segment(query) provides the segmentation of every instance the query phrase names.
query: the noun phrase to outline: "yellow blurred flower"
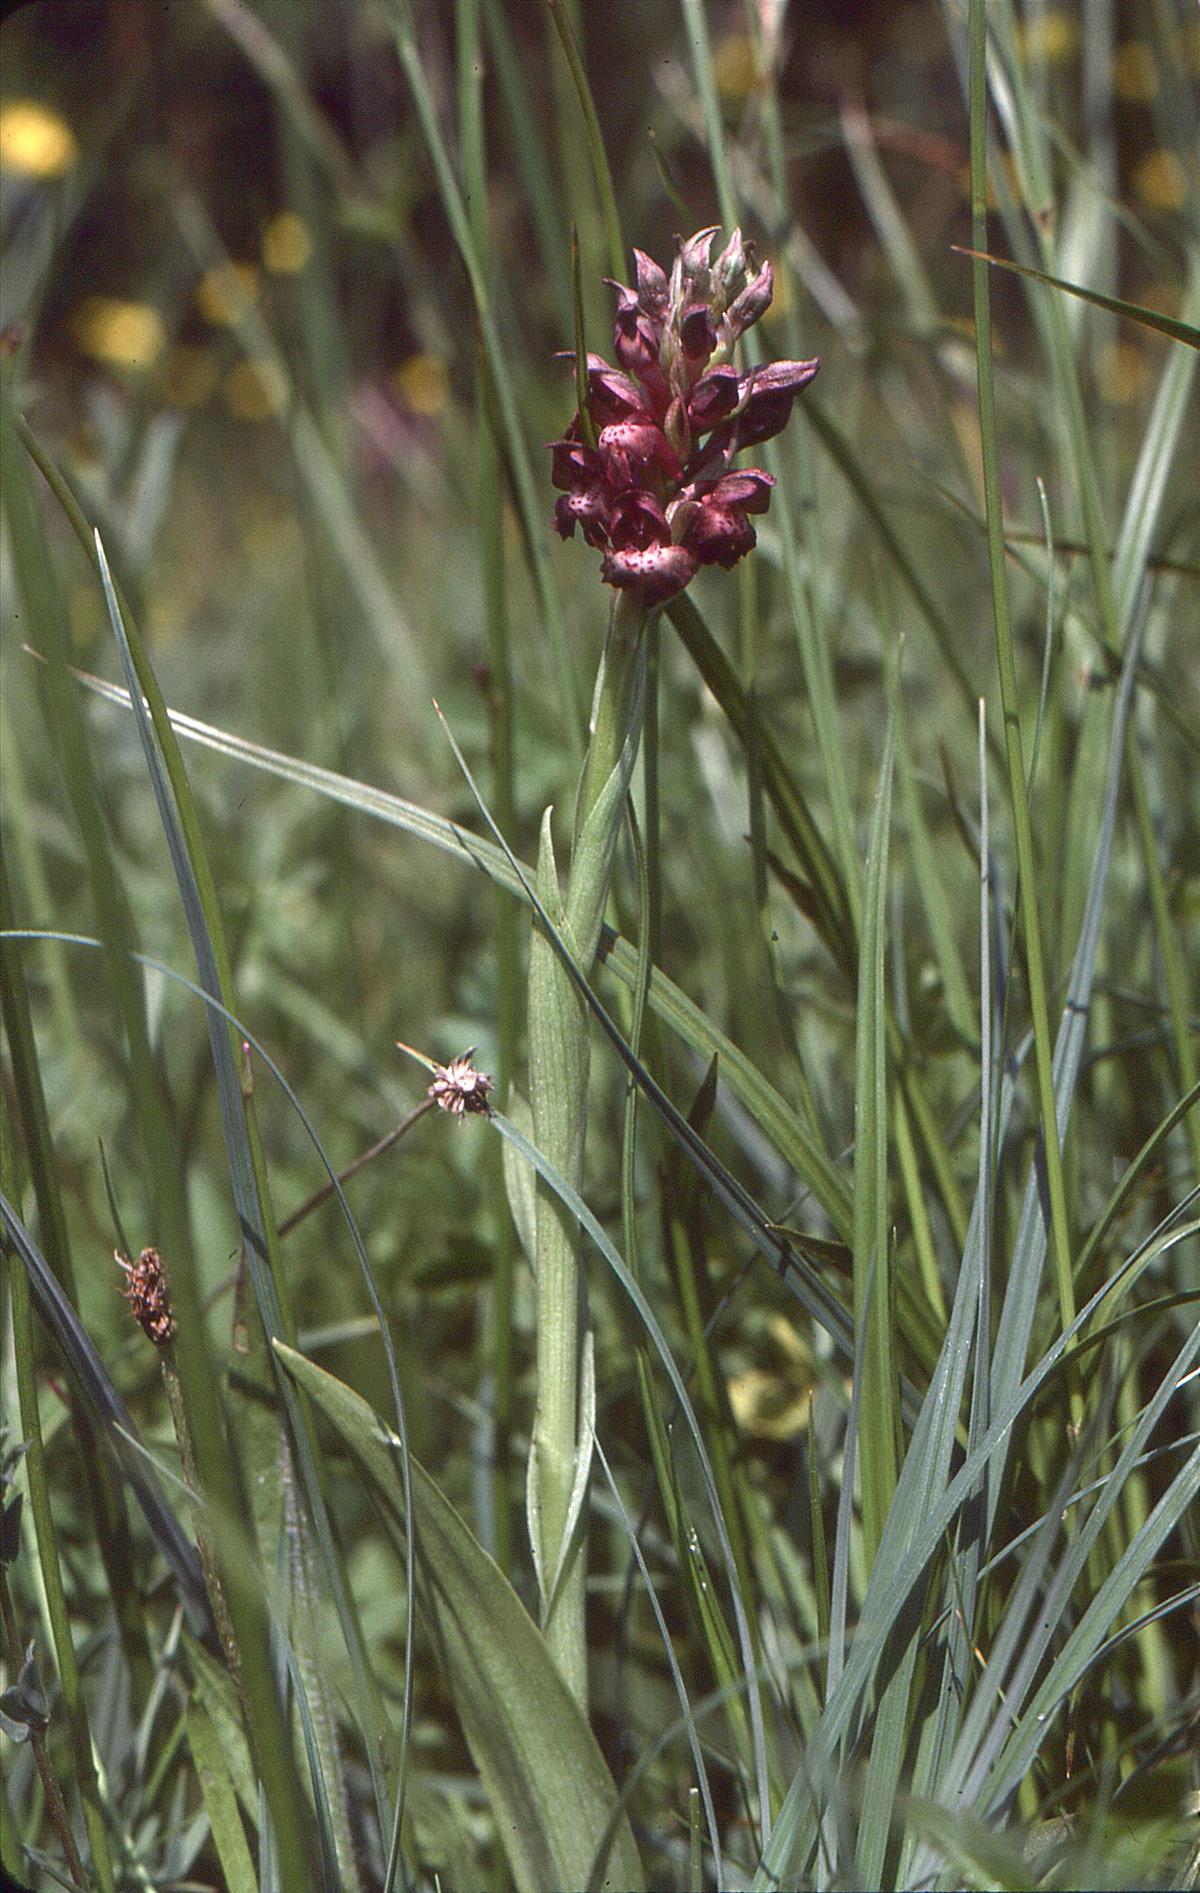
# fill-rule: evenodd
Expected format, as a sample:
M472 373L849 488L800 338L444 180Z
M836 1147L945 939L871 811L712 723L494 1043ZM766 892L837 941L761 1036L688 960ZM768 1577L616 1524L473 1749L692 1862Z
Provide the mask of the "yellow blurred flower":
M750 1367L728 1379L727 1390L733 1415L742 1430L763 1439L786 1440L795 1437L809 1422L814 1374L811 1352L786 1318L776 1312L767 1319L767 1334L784 1360L780 1368Z
M210 270L201 278L196 290L196 301L201 313L211 325L228 327L236 324L247 301L252 303L257 299L259 284L258 271L252 264L231 262L219 265Z
M273 362L263 359L248 359L237 363L227 376L223 388L223 397L230 412L237 419L256 422L269 419L280 412L286 402L287 390L281 372Z
M1026 60L1050 65L1060 64L1071 58L1078 49L1080 41L1079 21L1072 12L1062 8L1053 8L1031 18L1020 33L1021 48Z
M797 1392L781 1376L758 1368L751 1368L729 1380L727 1386L730 1405L735 1419L742 1430L757 1437L775 1440L788 1440L799 1434L807 1423L809 1408L808 1390Z
M713 70L718 90L722 96L732 99L743 99L753 95L760 88L761 78L754 45L748 34L734 31L726 35L715 49L713 59Z
M1118 97L1126 103L1143 104L1154 100L1160 85L1161 75L1153 48L1144 41L1128 41L1117 48L1113 58L1112 69L1113 87Z
M66 122L49 108L31 99L9 99L0 103L0 167L14 174L41 179L60 176L74 164L78 155L77 143Z
M165 346L165 329L159 312L150 305L95 294L86 298L73 312L69 326L76 342L83 352L112 366L141 370L152 368Z
M1182 161L1175 153L1166 149L1158 149L1147 154L1135 168L1132 181L1135 191L1148 208L1160 210L1178 210L1184 204L1186 193L1186 178Z
M243 550L253 564L272 560L277 562L302 556L299 526L294 514L273 494L256 490L247 494L238 508L236 527Z
M1097 365L1097 380L1099 392L1104 400L1113 405L1128 405L1135 401L1145 385L1149 372L1145 353L1133 343L1126 341L1116 341L1104 346L1100 352Z
M449 388L446 364L441 358L422 352L410 356L392 372L392 383L404 404L414 413L427 417L433 417L441 413L446 404Z
M279 274L295 274L303 270L312 253L312 239L306 223L295 212L285 211L274 216L264 230L262 241L262 257L266 270Z

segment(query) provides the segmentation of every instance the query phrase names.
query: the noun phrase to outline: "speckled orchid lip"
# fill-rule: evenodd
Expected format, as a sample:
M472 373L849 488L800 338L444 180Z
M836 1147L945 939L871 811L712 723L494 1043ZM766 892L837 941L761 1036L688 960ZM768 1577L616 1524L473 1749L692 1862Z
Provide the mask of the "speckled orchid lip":
M604 552L601 574L606 584L640 594L645 605L658 605L683 590L703 564L731 567L757 542L750 515L766 512L774 480L759 469L734 470L730 463L740 450L770 439L785 427L796 397L818 371L819 360L778 362L740 373L731 359L739 338L769 307L774 285L769 262L752 271L747 247L737 229L714 261L715 227L681 240L670 277L644 252L635 250L637 289L607 279L615 291L614 348L619 367L589 352L587 364L588 441L578 411L561 441L551 443L553 483L562 491L554 512L554 528L566 539L579 527L586 542Z

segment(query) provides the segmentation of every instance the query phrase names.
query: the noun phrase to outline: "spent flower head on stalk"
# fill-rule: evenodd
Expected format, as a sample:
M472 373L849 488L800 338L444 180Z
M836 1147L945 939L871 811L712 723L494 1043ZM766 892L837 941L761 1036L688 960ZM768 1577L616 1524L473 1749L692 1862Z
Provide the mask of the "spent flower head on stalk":
M817 373L819 360L775 363L740 373L732 359L739 337L762 315L771 302L773 281L769 262L754 272L739 229L713 262L714 226L681 241L670 277L650 258L636 249L637 289L610 282L618 295L613 346L620 368L589 352L587 378L591 447L577 411L563 439L553 444L553 483L562 490L553 519L559 534L570 538L578 524L587 543L605 550L601 577L616 588L640 591L646 605L658 604L682 591L702 564L734 565L757 541L750 515L766 512L775 479L760 469L735 470L731 463L740 450L771 438L786 425L795 397Z
M434 1077L425 1095L441 1109L459 1118L469 1114L489 1115L491 1108L488 1097L494 1085L490 1075L475 1068L472 1062L473 1049L453 1058L447 1066L433 1064Z
M137 1260L133 1261L119 1249L114 1251L114 1259L126 1276L123 1292L135 1317L145 1333L159 1347L165 1347L174 1337L176 1324L171 1304L164 1263L157 1248L147 1247L142 1250Z

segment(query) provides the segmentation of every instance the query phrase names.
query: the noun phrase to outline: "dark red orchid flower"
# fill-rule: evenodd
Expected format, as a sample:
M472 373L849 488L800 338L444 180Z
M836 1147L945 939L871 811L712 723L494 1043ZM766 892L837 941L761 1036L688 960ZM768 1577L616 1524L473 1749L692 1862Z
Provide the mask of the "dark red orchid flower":
M750 515L766 512L774 480L759 469L734 470L731 461L740 450L771 438L786 426L795 397L817 373L819 361L780 362L741 373L731 361L738 339L770 306L773 283L769 262L753 273L739 230L713 262L714 227L681 241L670 279L652 259L635 249L637 289L612 282L618 296L613 339L619 369L595 354L588 354L588 409L596 447L586 446L578 412L562 440L553 444L552 482L561 490L553 521L560 535L570 538L578 525L587 543L603 550L602 578L615 587L640 591L646 605L658 605L683 590L702 564L731 567L756 544Z

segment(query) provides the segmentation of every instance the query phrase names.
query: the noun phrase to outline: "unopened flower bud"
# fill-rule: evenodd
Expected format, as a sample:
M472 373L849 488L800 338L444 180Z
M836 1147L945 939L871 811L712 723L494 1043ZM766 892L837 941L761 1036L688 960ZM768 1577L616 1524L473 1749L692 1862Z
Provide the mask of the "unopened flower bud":
M665 313L668 295L668 281L666 275L659 265L642 251L635 249L633 253L635 257L639 300L646 313L652 316L660 316Z
M731 341L736 341L743 331L759 320L771 303L773 292L773 272L769 262L765 262L757 274L747 282L729 306L725 318Z
M713 268L713 273L721 290L723 302L728 300L729 292L735 289L744 277L747 266L747 256L740 229L735 228L725 247L719 255Z

